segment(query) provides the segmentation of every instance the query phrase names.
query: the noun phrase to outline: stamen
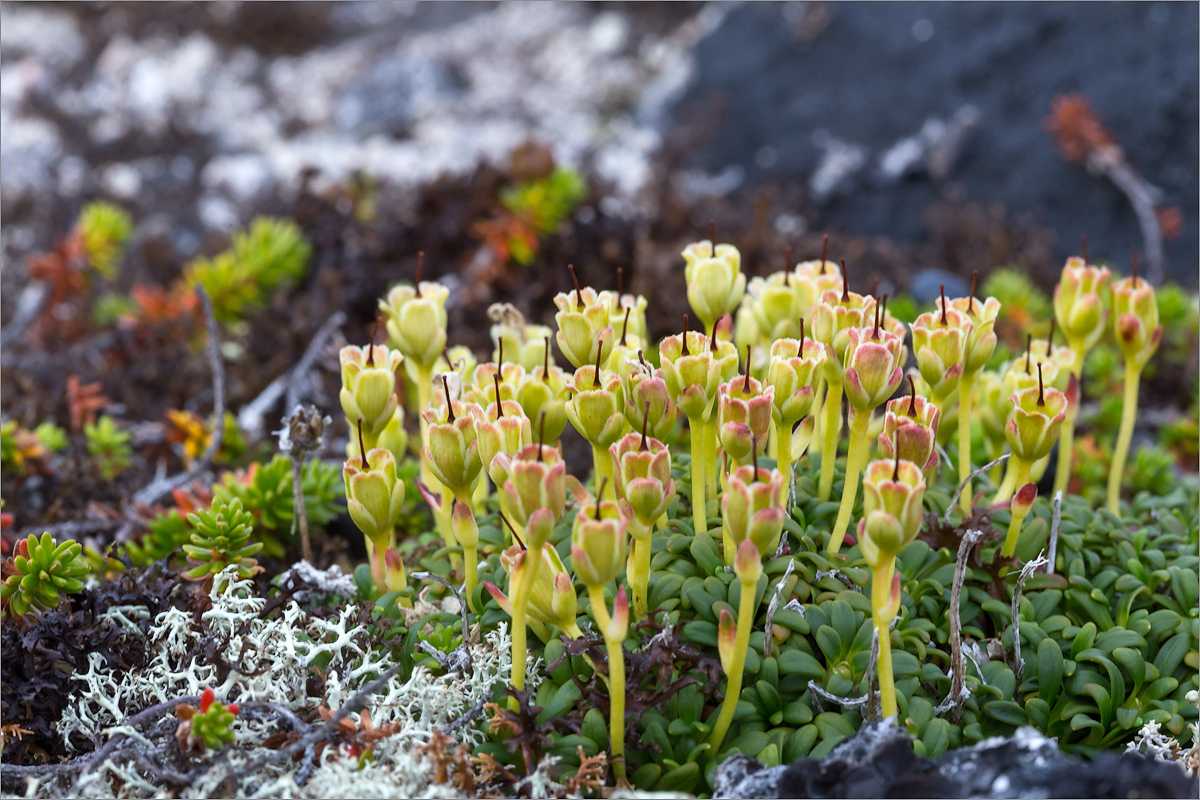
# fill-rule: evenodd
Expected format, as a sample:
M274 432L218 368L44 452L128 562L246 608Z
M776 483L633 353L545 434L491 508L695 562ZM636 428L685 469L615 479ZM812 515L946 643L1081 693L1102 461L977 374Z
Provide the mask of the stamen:
M647 450L647 438L646 434L647 430L648 418L650 407L650 401L647 401L645 405L639 450L643 452Z
M743 389L743 394L749 394L751 390L750 387L750 375L751 353L751 345L747 344L746 349L747 357L745 379Z
M1053 341L1056 330L1056 318L1052 317L1050 324L1050 329L1047 341L1047 358L1051 357L1053 350Z
M569 264L568 269L575 288L577 308L585 308L581 298L581 290L573 265Z
M803 353L805 338L805 321L803 317L799 317L800 329L800 336L797 354L797 358L803 358Z
M973 271L971 288L969 298L968 314L974 314L973 305L976 293L978 274L978 270Z
M608 482L608 478L607 476L603 478L597 493L594 515L594 519L597 521L601 521L601 499Z
M544 352L543 375L543 381L548 383L549 371L548 373L549 365L549 360L550 340L547 336L544 340Z
M371 469L369 462L362 431L362 419L358 417L357 424L358 436L362 458L362 462L364 469Z
M1081 234L1081 251L1085 267L1089 262L1086 240L1086 236L1083 234Z
M947 325L946 308L947 308L944 288L944 284L939 284L941 303L941 316L940 323L943 327Z
M894 432L893 444L895 459L892 480L894 481L898 481L898 474L900 459L900 455L898 445L898 430Z
M498 340L498 367L502 367L504 362L504 356L503 347L504 337L500 336Z
M627 306L625 311L623 327L621 337L622 346L627 346L627 330L631 308L630 306Z
M681 356L686 356L690 355L687 346L687 340L686 335L688 331L688 325L689 323L688 316L685 312L683 320L683 332L681 336L682 345Z
M1037 405L1040 407L1045 407L1043 376L1042 375L1042 362L1038 362L1039 393Z
M821 262L820 275L826 275L826 263L827 249L829 238L827 234L823 235L823 240L821 256Z
M598 389L601 385L600 378L599 379L601 368L601 360L603 352L603 341L602 337L599 337L597 343L597 354L594 375L593 387Z
M843 287L842 302L845 303L849 302L848 278L845 259L841 259L841 263L843 275Z
M911 374L906 376L910 385L910 402L907 414L910 418L915 418L916 414L915 403L916 398L915 383Z
M423 250L418 252L418 258L414 286L418 287L421 282L421 276L425 254Z
M1032 374L1031 357L1031 343L1032 337L1031 333L1027 333L1027 345L1026 366L1027 374Z
M493 374L493 376L495 387L497 411L497 420L504 416L503 415L501 396L500 387L499 374L498 372Z
M872 331L872 339L877 341L879 338L879 317L880 305L877 303L874 304L874 325Z
M452 407L452 401L448 386L448 376L443 372L442 379L447 404L448 420L451 424L454 424L456 420Z
M651 371L649 366L645 360L643 354L643 352L640 348L638 351L638 359L643 368L647 370L648 372Z

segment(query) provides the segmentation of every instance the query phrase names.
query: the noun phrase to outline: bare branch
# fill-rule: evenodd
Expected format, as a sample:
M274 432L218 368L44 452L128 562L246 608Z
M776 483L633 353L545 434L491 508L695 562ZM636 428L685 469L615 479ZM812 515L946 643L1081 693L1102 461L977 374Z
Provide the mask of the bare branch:
M774 594L768 606L764 630L764 658L769 657L772 651L773 637L772 633L773 619L778 608L788 580L794 570L796 560L790 559L782 577L776 586Z
M966 479L960 483L956 491L952 497L946 512L943 517L943 525L949 525L951 511L958 506L958 501L966 486L975 478L1008 459L1011 454L1005 453L996 459L970 473Z
M1019 696L1021 678L1024 667L1024 662L1021 656L1019 621L1020 601L1025 582L1039 567L1046 564L1047 560L1043 551L1038 557L1024 565L1016 581L1011 607L1011 621L1013 636L1014 666L1013 670L1016 678L1016 692Z

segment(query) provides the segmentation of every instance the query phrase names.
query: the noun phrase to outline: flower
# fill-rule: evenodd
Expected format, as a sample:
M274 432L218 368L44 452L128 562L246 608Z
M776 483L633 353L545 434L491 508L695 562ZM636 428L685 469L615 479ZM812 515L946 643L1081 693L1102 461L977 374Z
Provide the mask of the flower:
M403 354L415 367L425 370L431 370L445 348L447 323L446 304L449 294L448 288L436 282L422 281L415 287L402 284L390 290L385 300L380 301L379 307L387 316L386 326L390 339Z
M1000 302L994 297L990 297L983 301L974 298L975 279L973 276L972 291L970 297L953 299L948 302L950 308L966 315L971 325L962 360L965 374L974 374L984 367L993 354L997 343L997 337L994 330L995 322L1001 306ZM940 299L936 303L939 313L946 305L947 301Z
M625 564L628 549L627 532L628 519L616 502L605 501L597 504L593 509L581 508L575 519L572 530L571 562L575 575L588 587L603 586L618 576Z
M556 448L539 444L524 446L511 458L504 453L497 454L496 460L505 462L500 466L508 476L503 486L508 512L517 524L527 526L537 510L548 509L554 522L560 519L564 511L566 495L566 468L561 456Z
M1013 406L1005 427L1005 436L1014 455L1030 463L1047 456L1058 439L1059 429L1066 417L1067 399L1065 394L1057 390L1039 385L1014 392L1009 399Z
M476 486L482 466L475 429L474 419L482 414L477 405L459 403L450 401L421 413L428 427L428 444L423 451L432 474L459 499L467 499ZM445 397L449 397L448 383L444 382Z
M622 508L628 507L626 515L634 518L646 533L666 511L675 498L675 484L670 473L671 464L669 448L659 440L646 436L644 427L642 435L631 432L609 447L613 462L618 494L622 499Z
M507 477L502 471L492 468L497 465L495 459L501 452L513 457L523 447L532 443L532 427L520 404L514 401L504 401L500 403L493 402L484 409L477 405L470 405L481 464L495 485L502 486Z
M1135 271L1133 276L1114 282L1111 288L1114 336L1126 359L1139 367L1143 366L1157 349L1162 335L1162 328L1160 324L1155 290L1146 280L1138 278Z
M689 304L708 331L712 331L718 319L736 309L745 292L746 278L740 271L740 254L737 248L728 244L716 244L708 239L688 245L682 253L685 260L685 275Z
M904 342L896 335L879 327L871 328L852 328L847 331L847 348L845 353L844 386L847 399L857 410L870 411L890 398L899 386L903 378L901 355Z
M767 382L774 388L772 415L777 426L792 427L811 412L814 393L826 356L824 347L811 339L798 340L786 338L776 340L771 346L767 377Z
M916 464L925 476L929 476L938 463L937 445L937 433L941 412L935 404L916 394L914 386L912 395L891 400L887 403L884 420L884 428L878 439L881 458L890 459L898 458Z
M573 583L554 547L540 547L540 563L534 566L536 570L527 602L528 615L534 620L545 625L553 625L565 631L576 629L577 607L577 597ZM515 544L501 555L501 563L509 577L509 587L520 586L519 574L528 567L528 551ZM496 600L503 610L512 615L514 598L507 597L493 584L485 582L485 587Z
M602 363L607 361L615 339L609 316L613 303L609 291L597 292L590 287L580 289L576 282L576 289L568 293L558 293L553 300L558 310L555 317L558 328L556 339L560 350L571 364L577 368L587 364L594 364L599 356Z
M351 457L344 462L343 473L346 487L347 507L352 519L368 539L375 543L381 553L385 550L391 534L400 517L405 494L404 482L397 477L397 467L395 458L389 450L378 448L367 451L366 457Z
M747 464L731 471L728 478L728 489L722 494L722 515L726 531L735 545L751 541L758 557L773 553L779 542L784 519L784 503L786 498L784 474L778 470L760 469Z
M938 312L927 312L919 315L912 325L913 345L918 371L929 386L934 402L940 404L956 390L964 370L964 360L969 343L972 325L967 315L943 304Z
M619 376L613 373L605 375L604 371L592 365L585 365L577 369L568 388L569 398L566 404L566 413L573 427L595 448L606 448L621 436L625 428L624 405L624 395Z
M1099 340L1104 331L1108 316L1108 310L1104 308L1101 293L1112 275L1107 268L1089 265L1080 257L1070 257L1063 269L1059 283L1055 288L1053 302L1056 321L1071 345L1085 351L1091 349Z
M736 373L738 358L737 352L732 342L718 342L714 340L715 350L704 335L688 331L684 334L665 337L660 344L661 372L671 398L680 410L691 420L706 420L711 414L719 385Z
M625 412L626 421L633 430L641 430L648 419L648 435L661 440L670 435L677 421L678 410L671 397L661 369L651 369L639 351L637 368L630 371L624 378Z
M758 451L769 430L774 405L774 386L765 387L747 373L744 378L735 378L718 386L718 436L724 450L738 464L746 463Z
M873 569L896 557L920 532L923 496L926 485L920 468L912 462L894 458L870 462L864 473L863 515L859 525L860 548L866 561Z
M824 374L827 380L839 382L843 379L843 368L846 362L846 354L850 344L849 331L872 323L876 304L873 297L864 297L845 289L840 293L835 290L826 290L811 311L811 337L825 346L827 355L824 365Z

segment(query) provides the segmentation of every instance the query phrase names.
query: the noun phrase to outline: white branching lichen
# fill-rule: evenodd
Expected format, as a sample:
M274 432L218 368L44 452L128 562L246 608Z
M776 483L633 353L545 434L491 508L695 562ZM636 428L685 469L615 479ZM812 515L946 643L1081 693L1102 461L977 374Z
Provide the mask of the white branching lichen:
M78 736L99 746L118 731L150 748L162 748L161 728L147 725L139 733L122 724L132 715L155 704L211 688L226 702L268 701L307 717L321 705L334 710L394 664L388 652L371 648L353 605L327 620L308 615L293 601L282 607L273 619L259 617L266 601L253 595L251 584L223 573L198 624L185 612L173 609L160 614L144 638L148 665L138 670L112 670L99 655L92 658L88 671L75 677L82 685L75 704L65 712L58 726L65 741ZM464 713L490 699L497 684L507 684L511 671L508 631L503 624L470 648L472 669L464 674L435 675L418 665L406 681L398 675L387 681L366 704L375 727L397 722L399 732L374 743L371 759L360 759L335 746L325 747L315 767L305 758L271 763L240 779L234 794L247 797L458 797L455 788L432 784L428 767L414 752L438 729L445 730ZM233 723L236 743L219 754L206 754L212 766L184 790L186 797L221 796L222 782L268 750L259 747L265 738L288 728L276 718L240 714ZM158 795L164 788L135 758L125 755L98 766L77 785L80 794L87 797L134 797ZM132 608L113 608L104 616L141 637ZM475 746L486 737L473 724L464 724L452 730L455 741ZM208 650L233 667L219 683L216 663L199 663L195 654ZM62 791L52 780L28 784L29 797L47 797ZM313 666L320 665L324 679L324 697L307 693ZM531 775L531 791L544 790ZM357 726L362 716L352 712L348 718Z

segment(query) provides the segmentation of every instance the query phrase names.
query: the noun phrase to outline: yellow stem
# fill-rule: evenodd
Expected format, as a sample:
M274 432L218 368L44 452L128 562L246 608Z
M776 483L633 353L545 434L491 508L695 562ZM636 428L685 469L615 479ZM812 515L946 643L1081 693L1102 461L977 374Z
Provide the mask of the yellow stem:
M704 435L705 427L703 421L689 419L690 446L691 496L695 535L699 536L707 532L707 520L705 504L705 456Z
M959 483L967 482L960 497L960 507L965 518L972 513L972 490L968 478L971 472L971 426L970 422L972 391L975 378L975 373L965 373L960 381L959 396L958 439L958 469Z
M478 609L474 608L473 593L478 581L478 564L477 543L469 546L464 545L465 563L466 568L465 591L469 606L473 612L478 613Z
M818 490L818 500L822 502L828 501L831 495L838 444L843 388L843 383L830 381L823 411L822 428L821 466Z
M705 483L706 499L715 499L717 495L717 475L718 471L716 467L717 459L717 422L716 413L714 408L712 416L704 425L705 462Z
M992 505L999 505L1009 501L1019 486L1017 482L1017 474L1019 470L1016 464L1018 460L1016 454L1010 454L1003 480L998 487L997 492L992 501Z
M1066 491L1072 471L1074 430L1078 412L1077 408L1068 410L1067 417L1060 431L1059 447L1053 492ZM1074 355L1074 359L1071 371L1079 383L1079 399L1082 399L1082 369L1085 357L1083 344L1081 340L1069 342Z
M526 621L528 600L534 581L535 574L541 563L541 545L533 544L527 550L522 561L517 589L511 599L513 608L512 655L512 684L515 689L520 690L524 689L527 657L526 634Z
M884 610L890 606L892 580L895 569L895 558L891 557L881 564L873 571L871 588L872 614L874 625L879 634L879 652L877 660L877 669L880 691L882 716L886 718L897 714L898 710L891 652L890 633L891 618L884 618Z
M1028 509L1018 514L1014 509L1001 554L1004 558L1012 556L1018 541L1024 518L1028 513ZM1017 461L1015 469L1016 476L1013 483L1018 489L1028 483L1032 464L1024 459L1017 460L1015 455L1012 459Z
M650 577L651 545L651 531L647 529L643 534L641 524L633 519L630 526L633 537L633 572L626 577L632 594L635 619L639 620L648 617L648 586ZM638 533L633 534L633 528L638 528Z
M776 425L777 461L778 467L785 477L786 484L790 486L792 475L792 445L793 433L792 428L787 422Z
M742 581L736 632L734 653L727 682L725 697L715 725L707 741L710 746L710 753L714 754L718 752L732 721L741 692L745 665L751 630L754 620L754 602L757 583Z
M1115 514L1119 514L1120 487L1129 450L1137 411L1138 395L1141 367L1127 360L1124 379L1124 391L1122 416L1108 481L1107 504L1110 511Z
M813 417L814 428L813 429L811 442L808 449L809 453L822 452L822 424L821 413L818 411ZM811 408L816 409L822 409L825 396L826 382L822 379L815 379L813 400Z
M871 414L869 410L860 410L856 409L850 431L849 447L842 499L837 518L829 545L829 555L835 555L839 552L849 525L857 493L859 473L866 454L866 448L862 446L870 420Z
M592 613L605 638L609 669L608 682L610 697L610 748L614 773L618 780L624 780L626 773L624 753L625 715L625 669L622 639L609 638L610 618L601 586L589 586L588 590Z

